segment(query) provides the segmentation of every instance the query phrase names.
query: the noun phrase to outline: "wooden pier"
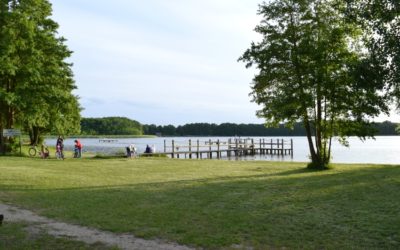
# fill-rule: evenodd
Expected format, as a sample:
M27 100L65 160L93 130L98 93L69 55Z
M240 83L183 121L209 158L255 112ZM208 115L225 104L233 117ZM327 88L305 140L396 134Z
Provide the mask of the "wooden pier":
M164 139L164 153L172 158L188 158L207 159L218 158L216 159L235 157L261 155L278 155L280 156L289 155L293 158L293 140L275 139L254 139L250 138L244 139L228 139L228 141L222 141L218 140L214 141L210 139L205 141L195 140L189 140L186 142L177 142L173 140L169 143Z

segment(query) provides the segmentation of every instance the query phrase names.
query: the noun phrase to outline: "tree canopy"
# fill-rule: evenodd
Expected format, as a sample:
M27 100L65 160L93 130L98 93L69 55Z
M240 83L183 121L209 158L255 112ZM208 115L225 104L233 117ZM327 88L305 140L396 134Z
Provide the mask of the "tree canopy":
M384 88L386 83L383 78L373 75L376 70L382 70L370 62L374 60L373 53L368 53L366 41L369 37L365 35L367 30L357 22L350 18L348 4L343 0L274 0L260 5L259 13L263 18L262 22L256 27L256 31L262 35L262 42L252 43L239 60L246 62L247 67L256 66L258 71L251 84L253 100L263 108L257 112L257 115L266 119L267 126L275 126L283 122L290 126L300 120L304 125L308 140L310 155L312 162L309 166L315 168L325 168L330 161L332 136L339 136L343 144L347 143L346 138L349 134L354 134L362 138L373 135L373 130L368 119L376 116L383 112L388 112L388 108L386 96L379 94Z
M81 126L82 134L89 135L143 135L143 130L142 126L139 122L123 117L105 117L103 118L82 118L81 122Z
M31 143L37 143L41 133L51 132L55 134L79 133L80 109L77 97L72 92L76 87L74 83L71 65L67 60L72 53L65 44L65 39L57 34L58 24L51 19L52 11L51 4L46 0L0 0L0 134L4 128L17 128L25 129L31 135ZM1 141L3 145L3 137L0 136Z

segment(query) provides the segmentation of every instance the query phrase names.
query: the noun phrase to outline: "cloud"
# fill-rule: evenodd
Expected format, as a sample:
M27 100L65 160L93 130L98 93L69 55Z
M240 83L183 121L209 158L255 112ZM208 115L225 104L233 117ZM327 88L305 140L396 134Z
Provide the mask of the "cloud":
M254 72L245 68L237 59L257 36L252 30L259 20L256 14L258 1L225 0L215 1L208 0L204 1L163 0L135 1L121 0L114 2L102 1L54 0L54 18L60 25L60 34L68 38L68 45L74 52L71 59L74 64L73 68L78 88L77 92L85 109L83 116L104 116L115 113L142 121L151 121L163 123L165 118L171 123L198 121L208 122L241 120L237 117L242 117L242 122L258 120L254 117L255 107L249 100L248 94L250 90L249 85Z

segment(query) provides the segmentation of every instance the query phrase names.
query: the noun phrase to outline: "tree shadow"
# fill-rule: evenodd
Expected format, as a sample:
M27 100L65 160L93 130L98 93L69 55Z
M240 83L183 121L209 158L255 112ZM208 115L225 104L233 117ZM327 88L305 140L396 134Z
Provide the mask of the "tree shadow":
M27 186L7 186L8 191L23 191L16 201L31 207L39 208L47 216L65 219L72 222L117 232L130 232L140 237L159 237L176 241L180 243L209 248L228 247L233 244L248 244L252 246L285 247L323 248L328 245L332 248L373 248L377 247L392 248L400 245L400 217L398 210L400 203L400 166L378 165L365 168L319 171L300 168L273 173L196 179L135 184L81 187L54 189L27 189Z

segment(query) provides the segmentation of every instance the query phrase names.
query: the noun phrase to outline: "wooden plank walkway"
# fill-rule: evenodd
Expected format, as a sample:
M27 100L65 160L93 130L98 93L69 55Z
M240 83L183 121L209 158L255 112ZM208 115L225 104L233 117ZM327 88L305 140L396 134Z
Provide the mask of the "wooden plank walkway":
M272 140L260 139L256 140L251 138L243 139L234 138L227 141L221 141L219 140L215 141L209 140L205 141L195 140L197 141L188 140L187 143L179 144L173 140L169 143L164 139L164 153L172 158L187 158L191 159L194 158L201 159L206 158L210 159L215 158L219 159L222 158L237 157L255 155L281 155L279 156L289 155L293 158L293 139L288 140L280 139Z

